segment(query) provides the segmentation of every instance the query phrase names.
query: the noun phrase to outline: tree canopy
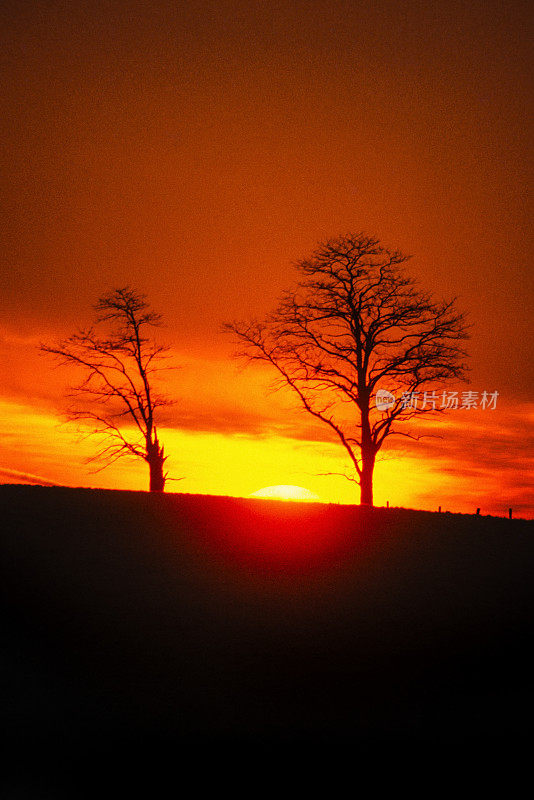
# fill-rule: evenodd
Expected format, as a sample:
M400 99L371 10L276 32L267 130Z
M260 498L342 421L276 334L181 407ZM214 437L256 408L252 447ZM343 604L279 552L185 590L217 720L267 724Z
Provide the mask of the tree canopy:
M163 491L167 475L162 470L167 457L158 437L157 418L159 410L171 402L167 397L156 390L155 375L166 367L164 361L168 348L153 341L152 330L162 324L162 316L151 309L145 296L126 286L104 295L95 303L96 319L92 327L82 330L55 345L41 345L41 350L56 357L60 364L78 367L84 377L71 389L70 396L76 400L68 413L70 420L82 420L93 425L92 434L100 438L99 448L92 459L101 463L103 469L126 455L144 459L150 468L150 491Z
M435 405L417 403L417 396L427 390L437 391L452 378L464 381L466 372L464 341L468 336L465 316L456 309L456 299L439 301L420 289L403 268L409 256L382 246L378 239L361 234L351 234L330 240L320 245L310 257L296 263L300 279L295 288L284 293L276 310L261 321L236 322L225 325L237 338L241 345L237 355L251 361L265 361L272 365L282 382L295 392L305 410L330 428L344 447L354 470L351 476L361 487L361 503L373 503L372 479L376 456L387 437L397 434L415 437L401 425L416 416L436 410ZM376 393L381 388L395 395L394 403L385 410L376 407Z

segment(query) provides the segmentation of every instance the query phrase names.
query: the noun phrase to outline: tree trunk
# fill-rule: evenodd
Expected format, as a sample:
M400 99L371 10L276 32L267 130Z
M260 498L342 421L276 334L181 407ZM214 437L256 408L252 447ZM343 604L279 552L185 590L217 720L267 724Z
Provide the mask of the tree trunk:
M362 452L362 469L360 479L360 485L361 495L360 504L363 505L373 506L373 476L375 460L375 453L368 453Z
M149 463L150 477L150 492L163 492L165 484L165 477L163 473L163 460L160 458L155 458L148 462Z
M363 386L359 391L361 402L361 424L362 432L360 489L361 489L360 505L373 506L373 474L376 455L376 449L372 440L369 416L369 408L370 396L367 387Z
M163 466L166 459L163 446L160 446L156 435L154 442L147 442L147 449L146 460L149 466L150 476L150 492L164 492L166 477L163 471Z

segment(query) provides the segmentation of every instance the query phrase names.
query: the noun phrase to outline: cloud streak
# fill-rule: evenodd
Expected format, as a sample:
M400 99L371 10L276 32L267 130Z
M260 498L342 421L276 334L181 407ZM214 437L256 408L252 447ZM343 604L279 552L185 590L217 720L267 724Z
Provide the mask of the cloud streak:
M27 483L35 485L40 485L53 487L63 485L47 479L35 474L18 470L7 468L0 466L0 478L14 479L14 483ZM6 482L13 482L9 480Z

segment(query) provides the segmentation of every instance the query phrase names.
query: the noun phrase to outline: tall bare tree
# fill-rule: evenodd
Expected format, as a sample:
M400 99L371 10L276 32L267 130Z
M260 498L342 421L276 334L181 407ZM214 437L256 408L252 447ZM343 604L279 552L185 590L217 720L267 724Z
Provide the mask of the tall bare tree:
M236 335L242 346L236 356L268 362L277 370L281 385L287 385L296 393L304 409L329 427L339 439L350 459L352 471L347 477L359 484L362 504L373 505L373 474L377 454L387 437L397 434L419 438L410 431L399 429L399 424L435 410L437 393L450 378L465 379L466 373L462 343L468 336L464 316L455 309L455 299L441 303L417 288L416 282L405 274L403 265L409 258L399 252L385 249L376 238L356 234L337 238L320 245L309 259L302 260L296 265L301 277L295 289L284 293L277 309L262 322L231 323L224 326ZM376 394L380 387L396 396L390 407L383 410L376 407Z
M162 316L151 310L145 296L128 287L116 289L100 298L94 307L97 314L94 326L81 331L55 345L41 344L41 350L56 357L60 364L80 367L84 378L71 389L70 396L76 397L76 403L68 412L69 419L92 422L94 435L100 438L100 447L91 460L102 461L102 469L124 456L140 457L148 464L150 477L150 491L163 492L166 480L164 447L159 443L156 420L158 410L172 402L155 390L154 375L162 369L167 348L152 341L149 336L149 329L159 326L162 321ZM128 426L135 428L133 433L127 430Z

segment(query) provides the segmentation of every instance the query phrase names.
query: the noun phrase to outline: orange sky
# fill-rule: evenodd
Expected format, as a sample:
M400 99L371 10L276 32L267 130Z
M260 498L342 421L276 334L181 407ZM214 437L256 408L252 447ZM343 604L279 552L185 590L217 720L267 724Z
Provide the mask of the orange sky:
M442 438L386 451L376 477L376 502L501 513L510 505L534 517L532 453L534 411L531 336L533 298L531 211L528 193L532 163L532 14L529 2L327 2L129 2L18 2L2 4L2 175L3 201L0 327L1 409L0 480L23 480L25 475L68 484L145 488L145 465L129 462L93 476L83 462L91 444L76 445L74 430L57 426L67 377L36 352L36 345L91 321L91 304L107 289L128 283L145 292L167 321L163 334L182 366L168 386L178 401L165 423L171 473L185 478L170 489L243 495L275 482L302 485L331 501L352 502L358 495L344 479L317 477L319 472L345 470L342 451L326 432L295 411L292 397L265 395L269 374L260 369L238 372L230 357L234 345L220 331L221 322L265 313L294 278L292 262L309 254L319 240L350 231L364 231L414 256L410 271L439 296L459 295L459 305L471 315L471 389L501 392L497 411L453 412Z

